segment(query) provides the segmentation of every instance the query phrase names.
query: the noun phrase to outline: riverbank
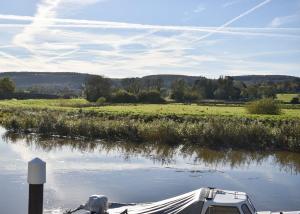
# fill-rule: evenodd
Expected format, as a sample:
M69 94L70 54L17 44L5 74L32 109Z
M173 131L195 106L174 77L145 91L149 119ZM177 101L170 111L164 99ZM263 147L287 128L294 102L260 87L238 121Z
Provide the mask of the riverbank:
M238 148L256 150L277 150L300 151L300 109L284 109L283 114L274 116L266 115L255 115L247 114L243 106L227 105L204 106L175 104L161 105L125 105L103 106L91 106L84 100L23 100L0 101L0 122L5 128L14 132L27 133L32 132L44 135L53 135L66 136L70 138L104 139L113 140L122 140L138 142L165 143L172 145L187 144L216 148Z

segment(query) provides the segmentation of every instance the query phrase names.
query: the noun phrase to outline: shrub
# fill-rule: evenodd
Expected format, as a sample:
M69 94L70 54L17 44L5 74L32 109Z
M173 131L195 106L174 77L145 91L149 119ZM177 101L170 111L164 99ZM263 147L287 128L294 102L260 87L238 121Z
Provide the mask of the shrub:
M137 101L137 99L135 95L124 90L120 90L118 91L112 95L111 101L115 103L136 103Z
M144 91L138 94L138 101L144 103L163 103L166 101L159 95L161 94L157 91L150 91L148 92Z
M251 102L246 105L246 109L247 109L249 113L254 114L264 114L277 115L281 113L281 108L279 103L274 100L270 98L265 98L267 99L263 99Z
M96 102L98 105L102 105L106 102L106 98L104 97L99 97Z
M299 104L299 97L296 97L292 98L293 99L289 102L292 104Z

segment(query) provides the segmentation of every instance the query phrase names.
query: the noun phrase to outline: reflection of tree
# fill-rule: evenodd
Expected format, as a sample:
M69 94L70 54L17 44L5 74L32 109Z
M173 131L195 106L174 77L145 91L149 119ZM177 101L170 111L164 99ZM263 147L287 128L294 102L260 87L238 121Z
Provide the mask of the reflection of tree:
M185 144L181 146L175 146L159 143L139 143L119 141L104 141L100 140L96 141L90 141L83 139L76 139L52 137L45 138L35 134L19 134L7 132L1 137L8 143L17 143L20 141L26 142L27 146L46 151L59 150L63 147L68 147L73 151L89 152L104 151L108 154L117 152L126 160L132 158L141 156L151 160L156 163L164 165L175 163L177 158L180 157L193 160L193 164L204 164L211 167L229 166L233 168L248 166L251 164L261 165L265 161L271 161L281 169L289 173L296 174L300 172L300 153L282 152L260 152L248 151L226 150L213 150L205 148L200 148L196 145Z
M281 166L279 167L287 172L289 172L292 174L298 174L300 171L300 155L299 153L283 152L278 152L274 154L274 159L275 159L277 164Z
M256 152L250 151L252 152L233 150L215 150L199 148L195 148L195 146L186 146L182 152L185 154L191 155L195 152L195 162L200 162L211 165L216 167L219 166L225 166L229 165L232 168L249 165L252 163L259 165L271 154L269 153Z

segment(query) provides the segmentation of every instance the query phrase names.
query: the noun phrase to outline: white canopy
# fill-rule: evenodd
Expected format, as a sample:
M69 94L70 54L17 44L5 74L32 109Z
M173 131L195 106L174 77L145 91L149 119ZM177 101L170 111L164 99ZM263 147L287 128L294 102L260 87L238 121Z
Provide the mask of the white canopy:
M128 205L122 206L118 208L112 208L107 211L110 214L119 214L126 210L127 210L129 214L165 214L163 213L172 214L198 214L201 212L204 201L204 198L209 194L209 189L205 188L197 190L175 197L161 201L157 202L140 204L134 205Z

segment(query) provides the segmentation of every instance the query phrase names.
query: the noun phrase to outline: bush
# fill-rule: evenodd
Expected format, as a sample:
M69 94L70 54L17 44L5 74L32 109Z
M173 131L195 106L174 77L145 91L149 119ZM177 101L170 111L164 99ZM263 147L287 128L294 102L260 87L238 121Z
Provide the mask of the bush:
M159 95L161 94L157 91L151 91L147 92L145 91L138 94L138 101L144 103L163 103L166 101Z
M115 103L136 103L137 101L137 99L135 95L124 90L120 90L118 91L112 95L111 101Z
M299 97L296 97L292 98L293 99L289 102L292 104L299 104Z
M102 105L106 102L106 98L104 97L99 97L96 102L98 105Z
M270 98L265 98L267 99L263 99L251 102L246 105L246 109L247 109L249 113L254 114L264 114L277 115L281 113L281 108L279 103L274 100Z

